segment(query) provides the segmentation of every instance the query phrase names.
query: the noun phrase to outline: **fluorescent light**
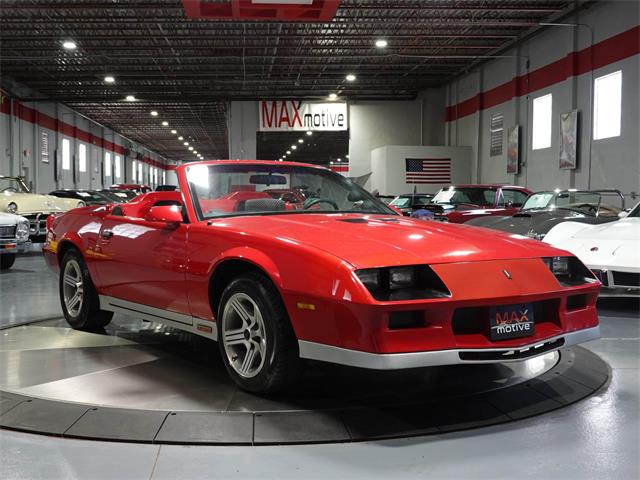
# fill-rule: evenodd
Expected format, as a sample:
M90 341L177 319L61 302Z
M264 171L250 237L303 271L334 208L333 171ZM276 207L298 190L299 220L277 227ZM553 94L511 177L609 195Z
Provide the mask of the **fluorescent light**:
M343 159L339 158L338 157L337 162L341 162L342 160Z
M310 136L314 134L313 133L312 131L308 131L307 130L306 135Z
M162 126L167 126L169 125L168 121L163 121L162 124Z
M192 152L197 155L199 153L197 152L199 151L195 150Z
M383 39L379 39L375 41L375 46L378 48L384 48L388 46L388 44L387 40Z
M356 80L357 76L353 74L349 74L345 77L348 82L352 82Z
M188 149L189 151L193 151L194 149L194 147L193 146L189 146Z
M305 143L304 142L304 140L302 139L298 139L298 143L301 144Z
M286 154L289 155L291 154L291 151L289 150L287 150Z
M337 99L337 97L338 97L336 93L330 93L328 97L330 101L331 99L332 101Z
M177 135L177 130L173 129L175 130L171 130L171 133L175 135L176 133Z
M297 148L297 146L296 145L292 145L291 148L292 150L296 150Z
M105 76L104 78L104 82L107 83L115 83L115 78L112 76Z
M184 139L183 136L179 136L178 139L180 141L182 141Z
M125 98L125 100L129 102L133 102L137 100L136 99L134 95L127 95Z
M74 50L77 48L77 44L72 40L65 40L62 44L63 48L67 50Z
M155 111L151 111L150 114L150 115L155 117L158 116L158 112L154 110Z
M185 146L189 146L189 142L184 142L183 145Z

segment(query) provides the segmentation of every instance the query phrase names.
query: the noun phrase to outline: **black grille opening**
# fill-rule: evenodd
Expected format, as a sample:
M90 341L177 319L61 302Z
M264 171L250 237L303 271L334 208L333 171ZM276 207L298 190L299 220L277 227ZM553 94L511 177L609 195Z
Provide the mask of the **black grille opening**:
M419 310L414 310L412 311L403 311L391 312L389 318L389 329L393 330L404 329L425 327L424 312Z
M579 295L572 295L567 298L567 305L566 307L568 311L582 309L586 307L587 303L587 296L583 294Z
M15 236L17 226L0 226L0 238L14 238Z
M475 352L469 351L459 353L459 359L467 361L497 361L520 360L539 355L545 352L559 348L563 346L565 342L564 338L559 339L554 341L531 347L527 349L518 351L514 350L484 351L479 351Z
M640 286L640 273L621 272L613 271L613 281L616 286L625 286L636 287Z
M604 287L609 286L608 281L608 277L606 272L601 270L592 270L592 272L596 277L602 284Z

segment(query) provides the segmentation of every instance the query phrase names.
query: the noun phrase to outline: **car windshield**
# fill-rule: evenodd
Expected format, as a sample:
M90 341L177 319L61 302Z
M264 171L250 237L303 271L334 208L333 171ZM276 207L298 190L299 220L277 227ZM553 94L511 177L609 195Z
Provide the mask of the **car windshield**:
M20 181L16 179L12 178L0 178L0 192L10 192L25 193L29 193L29 190L25 188L25 185Z
M206 219L229 216L298 213L350 213L396 214L392 210L363 189L341 175L324 169L299 166L264 164L195 164L187 168L187 177L195 207L200 217ZM278 197L273 193L280 189L284 194ZM291 194L291 192L305 192L304 196Z
M553 197L555 193L551 192L541 192L533 194L527 199L522 208L523 210L534 209L539 209L546 208Z
M391 201L390 204L398 208L404 208L410 206L411 201L411 197L397 197Z
M494 189L483 188L479 187L448 187L439 191L431 201L431 203L440 204L458 204L467 203L482 206L494 206L495 198L496 193Z

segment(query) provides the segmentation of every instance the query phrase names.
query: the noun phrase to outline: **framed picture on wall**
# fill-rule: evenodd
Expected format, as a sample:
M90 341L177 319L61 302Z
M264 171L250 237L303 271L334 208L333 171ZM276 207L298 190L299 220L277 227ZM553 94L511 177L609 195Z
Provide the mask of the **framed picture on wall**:
M560 114L560 133L561 137L560 142L559 167L561 169L575 169L577 164L578 118L578 110L572 110L574 111Z
M508 130L507 147L507 174L519 174L519 160L520 162L519 153L519 125L515 125Z
M40 145L41 161L44 163L49 163L49 139L48 132L41 130L40 141Z

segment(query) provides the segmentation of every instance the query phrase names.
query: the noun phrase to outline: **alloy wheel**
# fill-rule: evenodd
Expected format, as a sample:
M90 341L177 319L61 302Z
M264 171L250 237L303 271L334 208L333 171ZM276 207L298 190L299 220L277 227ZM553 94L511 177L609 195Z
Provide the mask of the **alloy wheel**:
M65 306L70 316L77 317L79 314L83 305L84 295L84 286L81 268L77 260L73 259L67 261L63 273L63 294Z

